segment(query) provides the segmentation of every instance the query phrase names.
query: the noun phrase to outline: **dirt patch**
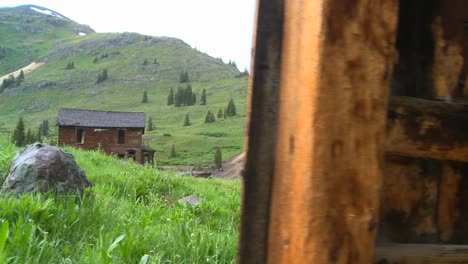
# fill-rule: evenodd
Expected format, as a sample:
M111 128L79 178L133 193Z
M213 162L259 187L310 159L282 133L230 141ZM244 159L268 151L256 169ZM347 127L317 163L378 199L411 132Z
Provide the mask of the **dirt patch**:
M36 70L46 64L43 62L38 63L34 62L32 62L32 63L26 66L8 74L1 77L0 78L0 82L4 81L3 80L3 79L7 79L10 75L14 75L12 76L17 77L20 73L21 70L23 70L23 72L26 76L27 75L35 70Z
M215 170L212 172L214 177L218 178L227 179L239 179L242 177L241 174L244 167L245 159L245 152L235 156L229 160L228 160L223 163L222 170Z

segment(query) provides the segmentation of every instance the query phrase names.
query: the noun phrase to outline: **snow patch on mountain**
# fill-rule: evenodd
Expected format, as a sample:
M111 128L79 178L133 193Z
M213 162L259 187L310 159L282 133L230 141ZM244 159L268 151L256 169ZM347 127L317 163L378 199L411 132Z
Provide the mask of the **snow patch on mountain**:
M52 11L45 9L40 9L35 7L31 7L29 8L37 12L48 15L54 16L59 18L63 18L63 17L56 13Z

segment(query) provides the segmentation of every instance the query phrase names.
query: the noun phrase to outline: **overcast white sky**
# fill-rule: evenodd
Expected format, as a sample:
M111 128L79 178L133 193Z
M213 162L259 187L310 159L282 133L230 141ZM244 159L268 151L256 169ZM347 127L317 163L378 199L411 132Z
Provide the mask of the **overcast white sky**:
M30 4L45 7L61 14L79 23L88 25L98 32L135 32L148 35L159 36L167 36L179 38L183 40L193 47L214 57L220 57L226 62L231 59L235 61L239 69L250 68L250 59L255 9L255 0L134 0L130 1L124 0L0 0L0 7Z

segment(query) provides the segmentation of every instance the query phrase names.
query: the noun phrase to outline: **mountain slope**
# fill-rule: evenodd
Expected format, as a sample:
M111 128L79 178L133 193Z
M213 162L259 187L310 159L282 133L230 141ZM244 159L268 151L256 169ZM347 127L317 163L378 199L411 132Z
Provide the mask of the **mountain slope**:
M41 120L46 119L53 125L59 109L63 107L87 109L122 111L142 111L152 118L155 125L155 131L147 131L144 137L145 144L156 149L156 161L160 164L206 164L212 162L215 147L221 147L225 159L241 152L245 128L245 113L247 78L240 73L236 67L194 49L182 41L174 38L145 36L134 33L92 33L85 36L69 35L58 39L33 61L45 63L42 67L30 73L20 85L7 88L0 95L0 141L5 141L13 130L19 117L23 116L28 128L35 131ZM188 73L191 87L199 100L195 105L178 107L167 106L167 97L171 88L186 87L188 83L180 83L180 75L184 72ZM224 109L231 98L235 101L238 115L230 118L216 118L216 123L204 124L207 111L215 113ZM97 83L98 74L105 69L108 73L108 79L101 83ZM199 102L203 88L207 92L207 104L201 106ZM183 127L183 122L188 112L192 125ZM176 149L177 157L168 157L173 144ZM147 91L149 103L142 103L142 94ZM56 127L51 127L51 138L56 137ZM74 69L65 69L72 61L74 65ZM35 39L34 34L30 34L31 42ZM28 12L22 19L28 19L29 11L24 12ZM16 63L16 67L22 67L22 63ZM1 38L0 46L6 45Z
M8 73L48 54L51 50L57 40L81 35L95 33L89 26L81 25L56 12L42 7L29 5L10 8L0 8L0 36L2 36L0 43L0 76Z

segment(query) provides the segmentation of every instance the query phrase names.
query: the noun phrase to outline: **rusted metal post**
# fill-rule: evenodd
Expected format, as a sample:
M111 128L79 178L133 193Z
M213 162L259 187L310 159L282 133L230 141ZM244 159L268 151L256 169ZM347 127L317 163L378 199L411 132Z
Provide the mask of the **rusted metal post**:
M381 181L389 83L395 56L394 44L396 32L398 0L325 0L308 1L290 0L265 4L263 0L258 2L258 16L254 68L252 79L249 132L239 259L240 263L372 263L374 243L378 220L379 192ZM282 22L282 33L276 31ZM278 65L280 79L276 81ZM279 102L275 101L279 90ZM265 30L262 25L272 27ZM281 57L277 52L281 47Z

